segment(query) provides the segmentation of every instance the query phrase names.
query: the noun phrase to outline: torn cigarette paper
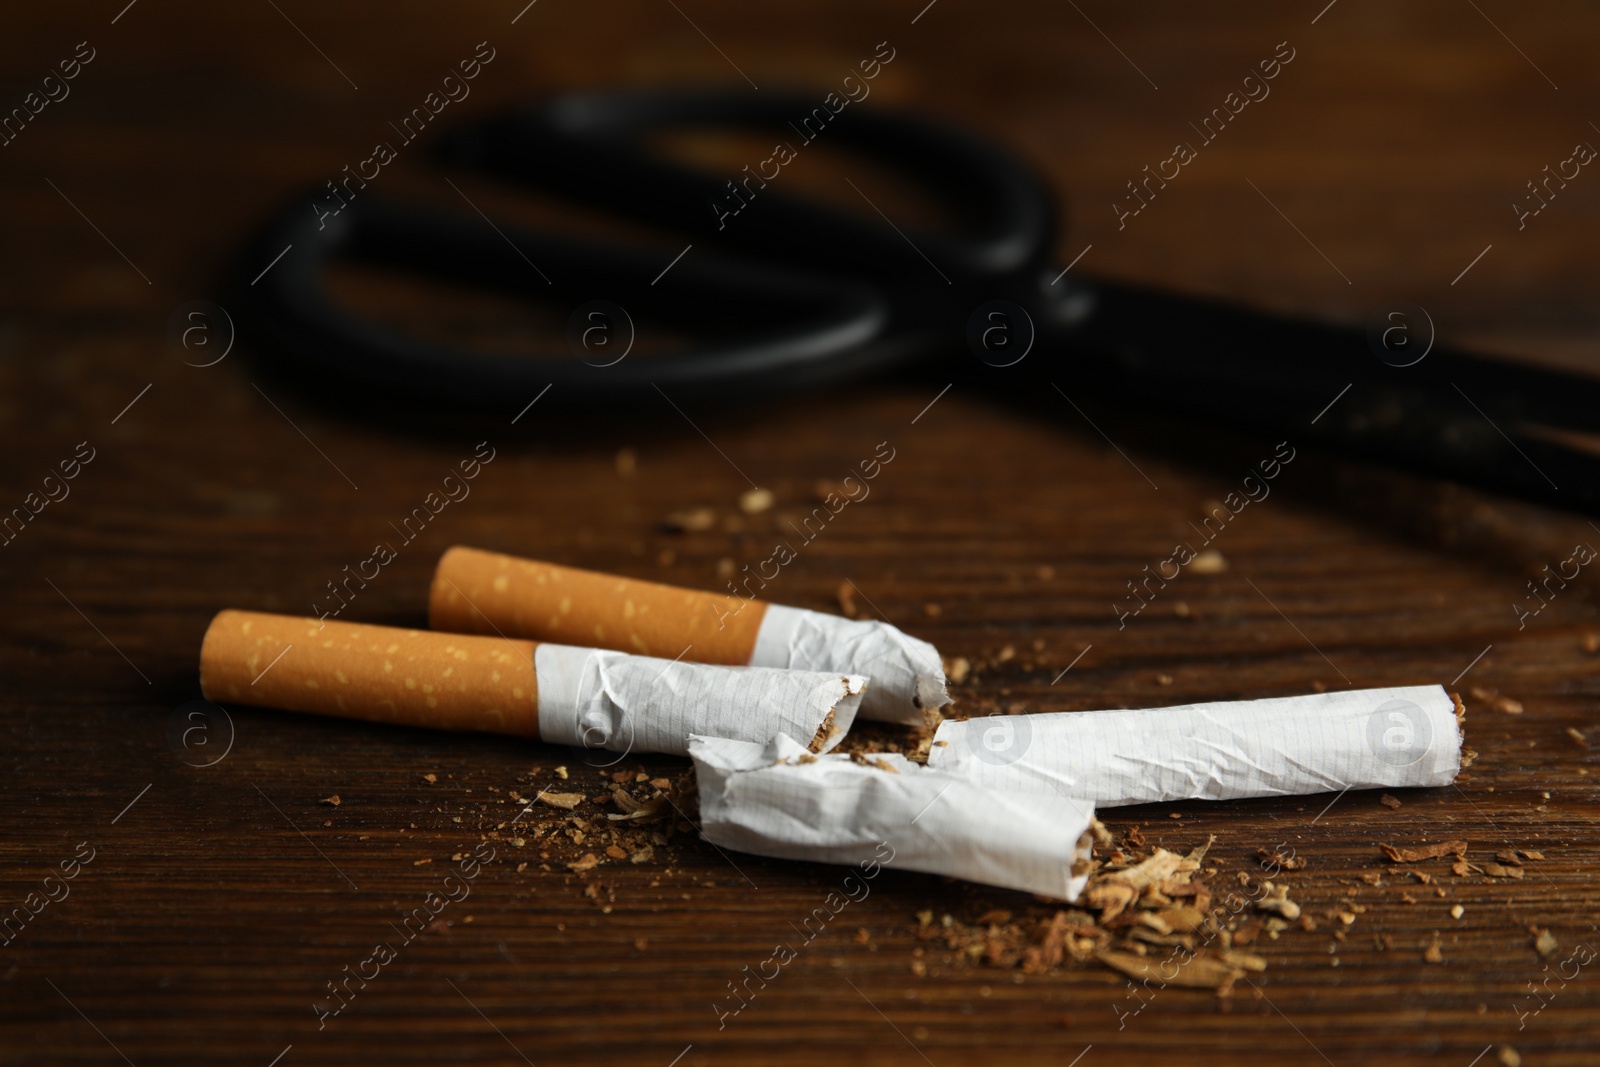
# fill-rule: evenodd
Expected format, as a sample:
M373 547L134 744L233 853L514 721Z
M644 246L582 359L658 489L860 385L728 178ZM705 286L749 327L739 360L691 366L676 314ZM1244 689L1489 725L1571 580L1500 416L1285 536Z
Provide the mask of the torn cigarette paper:
M696 764L703 836L715 845L768 856L842 864L872 862L1072 900L1086 884L1092 844L1092 805L1065 797L1019 794L975 785L967 780L914 764L895 754L864 756L859 763L842 754L815 756L785 734L764 745L706 736L691 737L690 754Z
M710 593L457 546L446 551L438 563L430 593L430 624L435 629L600 646L638 654L707 663L869 675L873 682L861 702L861 717L916 725L926 722L927 713L949 703L940 657L935 647L880 621L858 620L767 603L747 596Z
M874 682L862 702L862 717L919 726L928 720L927 712L950 704L940 657L934 645L911 636L887 623L875 620L854 620L809 610L771 604L766 605L749 662L752 666L809 670L855 670L869 675Z
M1296 697L1208 703L1164 708L999 716L944 722L937 731L928 765L987 787L1075 797L1103 808L1187 799L1227 799L1336 792L1352 788L1443 786L1452 782L1460 769L1461 741L1457 702L1440 686L1345 691Z
M853 722L867 680L858 676L713 666L521 640L443 633L241 611L222 611L208 628L201 651L201 687L207 699L431 728L488 731L592 748L687 754L688 735L707 731L761 743L782 732L802 737L820 751L837 745Z
M689 735L709 731L756 742L791 733L809 740L813 751L828 751L840 742L853 722L868 681L859 676L767 669L738 669L630 655L619 652L540 643L534 652L539 688L539 733L544 740L593 748L686 754Z

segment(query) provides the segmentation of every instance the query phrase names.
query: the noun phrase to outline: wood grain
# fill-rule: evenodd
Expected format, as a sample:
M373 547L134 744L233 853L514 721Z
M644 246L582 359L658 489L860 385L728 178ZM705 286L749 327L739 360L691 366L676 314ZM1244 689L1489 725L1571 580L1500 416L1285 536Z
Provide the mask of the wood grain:
M867 383L847 394L714 410L678 397L705 437L664 406L659 422L599 421L517 440L508 424L434 435L367 426L277 383L240 348L214 367L189 367L167 338L173 310L212 291L222 263L289 190L337 177L482 39L499 49L461 114L568 87L696 83L831 86L883 39L898 49L873 98L970 123L1028 156L1068 196L1061 263L1092 247L1076 269L1355 324L1396 298L1427 306L1447 339L1594 369L1597 177L1582 174L1520 232L1510 202L1591 129L1595 13L1586 7L1295 5L960 4L620 4L503 3L238 6L113 2L15 7L0 16L0 107L13 107L86 38L97 56L0 154L6 240L0 244L0 425L6 433L0 507L18 506L84 440L96 451L69 488L3 547L4 801L0 903L9 912L86 842L94 859L0 951L0 1060L13 1064L680 1063L1060 1064L1293 1062L1492 1064L1509 1045L1530 1065L1591 1063L1600 1037L1600 980L1588 971L1538 984L1597 934L1595 756L1567 733L1593 729L1600 665L1583 640L1600 627L1589 591L1575 584L1519 630L1512 604L1545 554L1598 535L1586 523L1304 455L1217 540L1229 570L1185 577L1121 630L1110 604L1273 444L1230 435L1227 410L1157 421L1135 396L1082 398L1049 414L976 395L917 378ZM843 871L720 853L680 831L646 863L609 862L581 876L505 840L509 790L553 781L556 765L598 792L601 774L570 750L238 708L226 757L182 739L204 625L222 607L306 614L343 567L362 559L483 439L499 448L465 500L447 507L345 610L355 621L422 626L432 563L452 543L714 589L720 562L762 559L821 479L839 478L886 439L897 452L871 490L801 551L767 596L825 610L848 578L863 607L986 667L957 689L965 711L1139 706L1360 686L1456 682L1520 700L1520 716L1468 697L1474 765L1457 788L1403 794L1395 811L1371 794L1118 810L1107 821L1185 850L1211 836L1224 881L1285 841L1309 864L1285 876L1318 927L1259 945L1270 967L1228 998L1169 988L1138 1004L1123 977L1090 965L1027 978L950 960L917 938L919 910L971 920L990 907L1028 908L1018 895L890 871L722 1029L711 1006L821 902ZM1121 231L1111 202L1284 39L1297 57L1225 134ZM320 1031L311 1006L491 831L502 836L471 890ZM1360 876L1384 867L1376 843L1450 840L1544 851L1521 881L1443 875L1443 897ZM373 304L451 332L533 330L535 316L379 290ZM381 178L389 194L456 200L420 150L408 150ZM584 220L466 178L460 187L496 218ZM671 535L661 519L693 505L716 509L714 530ZM749 478L777 494L772 512L738 512ZM651 775L683 773L681 760L629 757ZM1533 925L1559 939L1552 961L1533 951ZM638 473L622 478L615 456L633 448ZM1365 905L1350 927L1328 914ZM1422 960L1437 931L1444 962ZM527 417L555 418L555 396Z

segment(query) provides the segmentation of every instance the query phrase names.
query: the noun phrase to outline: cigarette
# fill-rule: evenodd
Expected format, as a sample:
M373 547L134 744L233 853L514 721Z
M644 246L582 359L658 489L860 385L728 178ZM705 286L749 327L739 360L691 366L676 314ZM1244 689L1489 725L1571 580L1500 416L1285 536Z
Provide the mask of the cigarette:
M1365 788L1425 787L1450 785L1461 768L1461 705L1439 685L1337 692L1296 697L1209 703L1165 708L1000 716L943 722L936 733L928 765L986 787L1079 797L1103 808L1188 799L1215 800L1309 794Z
M840 864L878 864L942 875L1068 900L1076 899L1087 881L1091 859L1093 806L1068 797L1031 795L990 788L913 763L894 753L852 757L840 753L816 756L784 734L765 744L697 736L690 741L700 797L701 833L717 846L774 857Z
M430 592L430 625L435 629L471 633L503 633L511 636L611 648L649 656L682 657L703 663L866 674L873 680L859 708L861 717L915 725L926 723L928 712L950 704L940 657L935 647L883 622L847 619L823 613L584 570L457 546L440 557Z
M763 743L781 732L808 739L813 750L824 751L839 743L854 720L866 682L865 678L815 672L736 669L531 641L434 632L230 610L219 613L208 628L201 651L201 687L206 699L438 729L484 731L590 748L687 754L689 734L707 732Z

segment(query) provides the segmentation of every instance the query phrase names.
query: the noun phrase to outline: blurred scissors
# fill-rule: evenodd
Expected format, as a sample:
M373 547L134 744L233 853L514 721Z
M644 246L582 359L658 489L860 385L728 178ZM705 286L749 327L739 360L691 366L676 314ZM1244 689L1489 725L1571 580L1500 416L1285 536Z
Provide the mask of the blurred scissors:
M401 204L362 190L335 218L319 219L302 196L271 222L240 264L243 277L288 245L294 252L255 283L237 285L245 332L326 392L447 412L510 414L547 388L565 409L661 402L659 393L741 399L780 396L911 361L932 360L941 380L973 382L1028 396L1087 388L1181 415L1212 420L1563 507L1600 514L1600 461L1560 440L1561 432L1593 429L1600 400L1598 380L1425 348L1394 323L1363 333L1080 277L1052 266L1057 214L1050 190L1025 164L981 139L928 119L852 106L830 119L826 143L898 172L951 210L954 233L899 227L861 192L863 211L854 213L785 192L783 178L743 171L736 181L668 159L651 148L649 138L667 132L712 130L769 133L810 112L816 101L741 91L571 94L526 110L457 126L439 144L441 159L679 235L698 253L668 263L660 247L618 246L530 231L474 214ZM339 307L323 282L332 258L355 260L576 307L603 297L601 316L639 317L706 341L681 351L619 361L455 348L397 332Z

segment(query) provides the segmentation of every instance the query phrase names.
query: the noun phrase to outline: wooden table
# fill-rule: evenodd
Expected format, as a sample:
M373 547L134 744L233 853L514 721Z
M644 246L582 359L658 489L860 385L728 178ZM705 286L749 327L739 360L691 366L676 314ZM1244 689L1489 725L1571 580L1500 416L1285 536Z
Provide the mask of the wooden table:
M1056 1064L1294 1062L1472 1064L1593 1062L1600 981L1580 964L1596 942L1594 751L1580 744L1600 692L1594 601L1576 584L1518 630L1526 570L1599 536L1587 523L1304 457L1217 542L1229 569L1191 576L1121 630L1110 605L1272 442L1226 437L1227 412L1186 425L1150 416L1137 397L1093 398L1040 419L993 401L908 378L833 397L729 411L685 403L705 437L669 411L519 443L504 424L431 436L363 425L276 384L240 348L214 367L168 340L174 309L212 293L219 266L288 190L338 177L482 40L497 51L460 113L576 85L697 83L832 86L886 39L897 51L873 93L981 128L1024 154L1071 196L1059 256L1087 272L1358 324L1396 298L1424 305L1449 340L1594 368L1597 181L1584 172L1519 230L1511 203L1579 141L1595 143L1593 10L1482 5L1252 4L1222 12L1177 5L903 3L534 5L206 4L23 5L0 16L6 109L88 42L94 58L1 152L5 507L21 506L63 459L94 457L4 548L4 908L14 909L65 861L78 876L0 949L0 1059L15 1064L712 1063ZM1112 811L1107 823L1181 850L1213 836L1220 881L1256 867L1256 849L1287 841L1308 864L1283 876L1319 926L1260 944L1270 966L1227 998L1173 988L1145 994L1093 964L1028 977L948 960L918 937L920 910L970 921L989 907L1026 908L1023 896L892 871L722 1029L712 1006L835 886L839 869L720 854L685 832L647 861L574 874L502 839L472 890L320 1030L312 1005L514 807L505 796L566 766L598 788L600 774L569 750L488 737L442 736L235 707L229 719L187 720L205 623L224 606L301 613L483 438L499 449L485 474L348 607L348 618L421 626L431 566L444 546L463 543L690 585L719 587L719 568L763 557L782 520L886 439L897 455L873 489L783 571L774 599L829 610L847 578L871 611L985 667L958 689L963 711L1143 706L1355 686L1452 683L1471 698L1466 743L1480 755L1458 787L1401 793L1395 810L1370 793ZM1112 202L1284 40L1295 56L1254 104L1121 229ZM1521 880L1441 874L1442 897L1386 874L1376 844L1460 837L1480 861L1503 849L1542 850ZM382 173L386 193L456 199L421 150L408 150ZM484 211L545 218L485 182L461 180ZM447 332L506 313L464 302L428 313ZM669 534L662 517L692 505L716 510L712 531ZM741 515L745 476L777 493L773 511ZM1541 959L1529 928L1549 929L1560 948ZM679 774L684 762L652 756L647 773Z

